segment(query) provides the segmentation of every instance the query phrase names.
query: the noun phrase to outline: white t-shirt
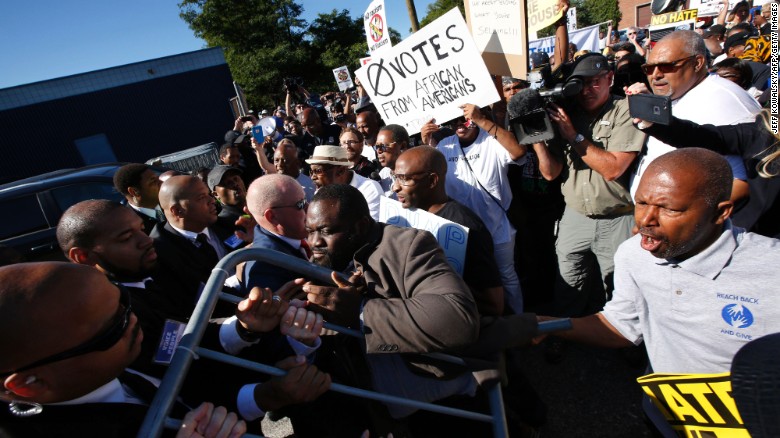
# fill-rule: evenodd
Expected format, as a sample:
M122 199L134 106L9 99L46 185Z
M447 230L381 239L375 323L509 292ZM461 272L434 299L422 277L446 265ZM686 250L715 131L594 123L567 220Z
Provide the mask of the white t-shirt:
M672 114L679 119L689 120L698 124L730 125L754 121L756 115L761 109L756 100L740 87L732 82L715 75L710 75L704 80L680 98L672 102ZM642 174L649 164L657 157L676 149L649 135L646 152L640 158L639 163L632 177L631 186L631 194L634 198Z
M392 173L391 169L387 167L383 167L379 172L380 181L379 182L384 192L384 196L388 197L392 199L397 199L397 195L393 192L392 188L393 180Z
M478 136L470 146L462 149L469 164L464 159L456 134L438 142L437 149L443 153L447 161L448 166L445 186L448 196L468 207L479 216L491 232L495 244L502 244L510 241L514 229L509 222L505 212L511 204L512 195L507 176L509 164L525 164L525 157L513 162L508 152L501 144L484 130L480 129ZM484 191L488 190L500 203L501 207Z
M383 194L382 189L378 182L364 177L350 170L352 174L352 178L349 184L359 190L363 194L367 201L370 213L372 218L377 221L379 220L379 212L380 198Z

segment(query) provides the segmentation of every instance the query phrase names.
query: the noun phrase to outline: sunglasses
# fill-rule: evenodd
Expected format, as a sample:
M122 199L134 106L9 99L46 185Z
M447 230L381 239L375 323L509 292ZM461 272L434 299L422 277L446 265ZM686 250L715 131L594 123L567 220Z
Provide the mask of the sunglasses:
M376 151L380 153L384 153L384 152L388 151L391 146L396 144L396 142L390 142L392 143L384 144L376 144L375 147Z
M295 208L298 210L304 210L308 204L307 200L304 198L297 202L293 205L280 206L274 207L270 207L271 209L282 208Z
M119 289L120 295L118 311L112 324L107 330L97 335L91 339L77 346L53 355L44 358L27 365L18 368L12 371L0 374L6 376L75 357L98 351L105 351L113 347L123 336L129 324L130 315L132 311L130 292L121 284L113 283Z
M643 64L641 68L644 74L649 75L653 74L656 68L660 70L660 72L665 74L670 73L675 71L681 67L688 61L692 59L696 58L697 55L692 55L690 56L673 61L653 64Z

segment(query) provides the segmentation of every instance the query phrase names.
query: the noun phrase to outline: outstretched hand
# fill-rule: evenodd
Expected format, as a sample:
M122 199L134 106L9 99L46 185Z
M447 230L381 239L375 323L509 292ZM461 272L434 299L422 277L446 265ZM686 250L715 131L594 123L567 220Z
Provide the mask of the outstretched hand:
M303 291L307 293L307 298L310 304L308 308L323 315L325 320L332 323L353 328L359 326L359 316L363 298L363 293L366 288L365 280L362 273L356 272L346 281L342 280L335 271L330 275L337 286L318 286L308 282L303 287Z
M246 425L244 421L239 419L235 413L226 411L228 410L222 406L216 407L210 403L206 402L186 414L183 420L181 427L177 433L176 438L238 438L246 433Z

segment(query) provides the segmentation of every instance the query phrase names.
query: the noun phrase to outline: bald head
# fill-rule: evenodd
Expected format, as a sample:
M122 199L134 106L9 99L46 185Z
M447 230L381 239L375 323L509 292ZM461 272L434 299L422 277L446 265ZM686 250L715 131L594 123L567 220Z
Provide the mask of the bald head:
M298 149L292 141L288 139L283 139L278 144L274 153L274 166L277 172L295 178L300 174L300 162L298 158Z
M697 148L686 148L667 153L653 161L645 171L635 194L635 219L638 232L642 237L639 241L642 248L659 258L685 260L700 253L718 239L733 208L733 203L729 200L733 178L727 161L721 156L711 151Z
M396 161L394 171L397 176L392 185L392 189L396 194L397 198L404 208L419 208L434 212L438 210L448 199L445 187L445 180L447 169L447 164L444 155L435 148L428 146L418 146L403 152ZM400 180L406 179L405 184Z
M654 160L648 167L645 173L650 180L653 176L657 179L659 175L667 175L676 181L688 177L693 176L690 180L694 187L695 192L700 195L708 207L715 207L718 203L730 200L733 178L731 168L726 160L722 155L703 148L684 148L667 153ZM643 175L642 182L646 179Z
M247 206L250 212L260 227L277 234L296 239L306 238L306 233L304 228L305 210L298 209L296 205L301 199L305 200L305 194L300 184L292 177L282 174L269 174L256 179L250 186L247 196Z
M172 205L176 204L190 197L195 188L204 182L195 176L187 175L176 175L168 178L160 187L159 199L161 208L165 211L169 209Z
M95 242L101 235L105 224L103 220L116 209L126 208L117 202L106 200L86 200L73 205L64 212L58 224L56 231L57 240L61 249L67 257L71 248L78 247L90 249L95 246Z

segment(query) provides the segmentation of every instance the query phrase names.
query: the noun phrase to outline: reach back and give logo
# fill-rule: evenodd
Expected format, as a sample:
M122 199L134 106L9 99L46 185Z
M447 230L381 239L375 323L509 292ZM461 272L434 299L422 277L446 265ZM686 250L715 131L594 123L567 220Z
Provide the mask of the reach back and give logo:
M733 302L725 305L721 310L721 319L733 329L745 329L751 327L755 322L755 318L754 314L747 305L754 308L759 304L759 299L735 294L717 293L716 298ZM740 332L737 330L722 328L720 334L725 334L748 340L752 340L752 335Z

